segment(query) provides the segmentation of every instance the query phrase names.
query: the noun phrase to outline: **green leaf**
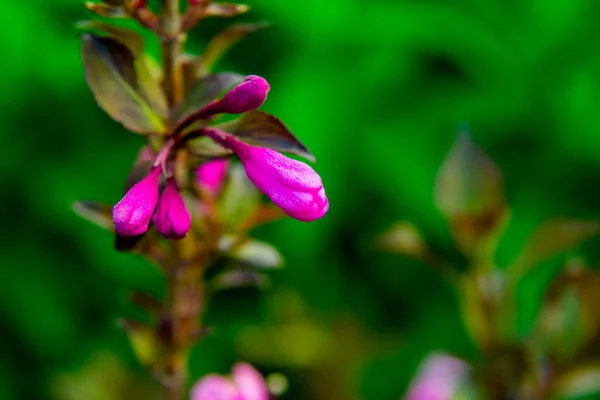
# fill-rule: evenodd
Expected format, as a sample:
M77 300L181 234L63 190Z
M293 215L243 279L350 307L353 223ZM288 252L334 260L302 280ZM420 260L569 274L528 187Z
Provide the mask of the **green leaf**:
M101 17L108 18L129 18L129 16L121 6L103 3L84 2L85 6L91 11L97 15Z
M225 73L212 74L197 80L195 84L190 90L188 95L175 112L175 120L180 121L186 117L196 112L200 109L218 98L220 94L225 92L232 87L243 81L245 76L236 73L224 72Z
M266 288L270 283L269 278L263 274L253 271L249 271L241 269L230 269L224 271L213 278L209 283L210 287L214 291L224 290L243 287L257 287L260 289Z
M300 156L312 162L316 161L314 156L290 131L283 122L274 116L258 110L254 110L244 114L240 119L227 123L223 125L223 130L233 134L251 145L270 148L282 152L286 152Z
M579 365L561 374L558 378L553 380L553 394L560 396L561 399L568 398L573 398L581 396L596 395L590 398L596 398L600 393L600 364L596 363Z
M249 34L269 26L266 22L248 24L248 23L235 24L227 28L215 36L208 44L201 58L196 64L197 73L201 75L208 73L214 65L224 54L228 50L239 41Z
M112 207L108 205L89 200L83 200L81 201L76 201L73 205L73 209L77 214L91 222L107 230L113 231L114 227L112 216Z
M259 268L279 268L283 266L283 258L276 248L265 242L252 239L245 239L240 242L234 235L226 235L221 238L219 247L222 252L231 258L248 266Z
M209 4L206 8L204 12L207 17L213 16L218 17L233 17L245 13L250 9L247 5L243 4L227 3L219 3L215 2Z
M508 215L508 208L506 203L502 173L495 163L474 143L467 129L464 129L458 136L440 168L436 179L435 192L435 204L449 224L455 243L465 256L472 257L475 253L484 254L488 258L492 257L499 236L506 223Z
M541 263L561 253L563 253L579 245L584 241L598 233L600 226L598 222L592 221L584 221L569 219L556 219L548 221L541 226L533 233L524 247L513 262L509 267L509 272L514 280L518 280L522 275Z
M96 30L107 34L121 43L130 50L134 57L133 62L133 66L137 75L137 80L136 84L141 95L158 115L164 118L168 115L168 104L160 83L160 77L155 72L155 62L149 55L145 53L145 43L141 34L133 30L116 26L100 21L93 20L91 21L83 21L78 24L78 28L88 30Z
M504 189L502 173L497 166L473 141L469 133L466 130L460 133L442 165L437 177L435 192L435 199L437 207L448 219L452 219L458 215L484 215L504 207L505 203Z
M241 164L232 164L229 169L228 178L223 190L223 193L221 197L220 208L221 217L225 225L229 231L236 231L239 226L256 211L260 204L260 192L248 178Z
M134 65L135 61L133 54L128 48L115 39L97 36L92 34L85 34L82 38L82 49L84 69L87 82L98 104L114 119L122 123L127 129L137 133L156 133L165 131L165 127L161 118L144 99L137 73Z

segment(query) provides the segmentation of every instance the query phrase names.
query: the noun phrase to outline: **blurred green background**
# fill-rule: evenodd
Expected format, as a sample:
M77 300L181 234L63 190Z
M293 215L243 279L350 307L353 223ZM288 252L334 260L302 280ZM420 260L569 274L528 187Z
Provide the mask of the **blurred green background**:
M255 236L277 246L287 260L285 270L272 272L272 286L266 291L243 289L218 294L210 305L205 320L216 328L214 334L196 349L191 364L194 379L210 371L226 373L236 359L251 361L264 373L281 372L290 379L290 391L283 399L399 399L422 358L432 350L445 350L470 358L476 351L461 323L454 295L442 279L420 263L376 250L372 239L398 219L414 221L439 248L451 249L450 235L432 200L435 175L462 121L469 121L476 141L504 171L512 218L498 255L498 265L506 265L539 222L551 216L598 217L600 197L600 3L592 0L457 0L453 1L355 0L307 1L251 0L252 10L237 21L269 20L271 28L253 34L235 47L217 68L265 76L273 87L263 109L280 117L319 158L315 168L323 178L331 206L326 218L308 225L289 219L258 229ZM92 16L77 0L28 1L3 1L0 17L0 66L2 154L2 233L0 264L0 397L8 399L56 399L64 376L76 376L94 392L93 380L83 377L95 364L141 372L123 332L116 326L116 317L132 311L126 296L133 288L159 292L163 279L155 269L138 257L113 251L112 236L72 213L72 202L82 198L115 203L120 199L122 184L144 139L126 131L97 107L84 81L76 22ZM519 331L527 335L553 268L529 276L519 293ZM213 19L198 26L189 37L189 50L200 52L208 38L232 21ZM584 250L591 265L600 262L599 240L588 243Z

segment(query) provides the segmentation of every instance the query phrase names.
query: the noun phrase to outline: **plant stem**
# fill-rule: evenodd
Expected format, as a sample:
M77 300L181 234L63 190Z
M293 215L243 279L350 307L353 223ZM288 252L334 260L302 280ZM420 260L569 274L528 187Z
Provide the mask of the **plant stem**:
M179 0L162 0L162 11L160 19L161 25L161 49L163 65L164 81L163 83L166 96L171 107L175 106L182 100L183 94L183 75L180 63L180 57L182 44L181 23Z
M162 331L167 353L167 363L165 371L168 378L165 385L165 400L184 400L187 378L187 356L199 329L198 322L202 301L202 295L199 283L200 279L196 271L201 268L189 264L183 255L178 242L171 242L172 258L172 264L167 272L167 302L165 306L159 331ZM184 92L182 67L180 61L183 42L181 28L181 20L179 0L161 0L160 32L161 50L163 66L163 88L171 111L182 101Z

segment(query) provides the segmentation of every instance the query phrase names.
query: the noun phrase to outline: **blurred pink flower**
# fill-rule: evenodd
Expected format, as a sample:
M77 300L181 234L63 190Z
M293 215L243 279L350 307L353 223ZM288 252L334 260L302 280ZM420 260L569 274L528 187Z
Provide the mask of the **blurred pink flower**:
M451 400L467 374L468 366L464 361L454 357L440 353L436 353L427 357L421 365L404 399L407 400Z
M230 161L229 159L218 159L204 163L197 168L195 172L196 177L196 181L199 187L214 196L219 193L226 177Z
M309 166L299 161L287 157L271 149L255 147L235 138L231 135L215 129L206 129L207 134L216 141L233 151L240 159L250 180L278 206L289 216L301 221L309 222L323 217L330 208L320 176Z
M238 363L233 366L232 374L230 378L214 374L207 375L197 382L193 387L191 391L191 400L269 400L269 393L263 377L255 368L246 363Z

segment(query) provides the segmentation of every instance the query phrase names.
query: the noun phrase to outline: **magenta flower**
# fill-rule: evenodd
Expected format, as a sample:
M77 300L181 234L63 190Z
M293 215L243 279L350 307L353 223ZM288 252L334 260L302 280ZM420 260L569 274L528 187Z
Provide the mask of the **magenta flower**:
M184 201L179 193L175 180L172 178L167 181L166 186L161 195L156 210L156 212L152 218L157 231L164 237L168 239L181 239L185 237L191 226L191 215L187 209Z
M216 160L208 161L197 168L195 172L197 185L204 190L213 196L219 193L226 177L227 171L230 163L229 159L218 159Z
M154 167L144 179L134 185L118 203L114 206L112 215L114 224L115 231L119 236L127 237L140 235L146 232L151 218L157 204L159 192L158 188L160 176L160 168Z
M238 363L234 365L231 378L229 378L214 374L207 375L195 384L191 392L191 400L269 400L269 395L268 390L264 380L260 373L253 367L246 363Z
M252 75L245 78L245 80L229 91L220 102L220 109L222 113L238 114L257 109L265 102L268 93L270 89L268 82L263 77Z
M330 208L320 176L309 166L299 161L287 157L271 149L255 147L243 142L224 132L214 129L206 129L206 133L225 147L233 151L240 159L250 180L278 206L288 215L293 218L305 222L309 222L323 217Z
M265 101L270 88L269 84L264 78L254 75L246 76L245 80L227 92L223 98L212 102L184 121L179 128L181 130L189 125L199 118L208 118L216 114L224 113L235 114L239 114L254 110L260 107Z
M451 400L457 391L458 388L465 378L468 368L465 362L457 358L443 354L433 354L426 359L423 363L404 400Z

